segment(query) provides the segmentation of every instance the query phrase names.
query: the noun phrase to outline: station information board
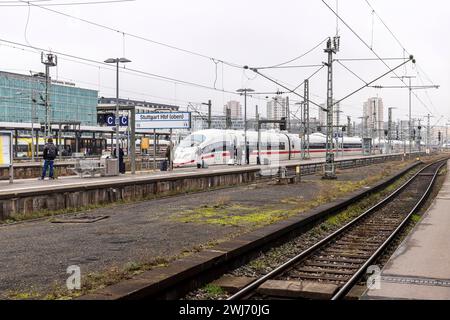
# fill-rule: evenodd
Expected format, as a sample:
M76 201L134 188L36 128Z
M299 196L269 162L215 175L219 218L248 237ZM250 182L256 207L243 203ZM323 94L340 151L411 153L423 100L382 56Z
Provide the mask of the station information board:
M0 166L3 167L10 167L12 164L12 134L13 133L9 132L0 131Z
M191 129L191 112L155 112L153 113L140 113L136 114L136 129Z

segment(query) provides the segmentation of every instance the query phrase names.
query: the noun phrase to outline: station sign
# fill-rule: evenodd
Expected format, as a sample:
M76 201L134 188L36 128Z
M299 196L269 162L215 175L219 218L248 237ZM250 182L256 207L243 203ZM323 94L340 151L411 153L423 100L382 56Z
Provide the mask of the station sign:
M191 112L155 112L153 113L142 113L136 114L136 129L191 129Z
M107 126L116 126L116 119L115 115L106 115L105 118L105 122ZM128 126L128 120L129 120L127 116L120 116L119 119L119 125L122 126Z

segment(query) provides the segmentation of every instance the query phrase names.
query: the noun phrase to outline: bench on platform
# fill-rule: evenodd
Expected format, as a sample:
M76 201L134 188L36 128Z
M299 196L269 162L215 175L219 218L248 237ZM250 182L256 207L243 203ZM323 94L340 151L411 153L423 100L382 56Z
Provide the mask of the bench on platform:
M105 167L103 166L102 165L100 160L82 159L77 159L76 163L74 168L71 168L71 170L81 177L88 175L92 177L93 177L98 174L103 175L105 174Z

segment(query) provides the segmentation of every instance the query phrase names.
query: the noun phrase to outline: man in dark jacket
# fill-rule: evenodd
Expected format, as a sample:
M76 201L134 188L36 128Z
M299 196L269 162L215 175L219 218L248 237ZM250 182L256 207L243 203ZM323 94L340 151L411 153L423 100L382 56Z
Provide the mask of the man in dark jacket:
M53 142L52 138L49 138L44 148L43 154L44 162L43 172L42 173L41 180L44 180L46 175L47 170L48 166L50 168L49 173L49 177L50 179L54 179L54 171L53 167L54 163L54 160L58 154L58 151L56 147L53 143Z
M126 169L124 161L124 152L122 148L123 147L119 147L119 173L124 174L125 174L126 170ZM113 154L114 157L116 157L116 149L114 149Z

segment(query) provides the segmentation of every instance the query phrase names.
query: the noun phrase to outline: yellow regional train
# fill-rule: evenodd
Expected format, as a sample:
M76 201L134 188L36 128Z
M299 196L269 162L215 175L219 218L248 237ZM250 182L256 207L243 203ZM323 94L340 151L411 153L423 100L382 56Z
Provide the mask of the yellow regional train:
M31 158L32 156L32 139L30 138L18 138L17 153L17 157L20 158ZM38 156L42 156L45 144L45 139L43 138L39 138L38 141L39 146L38 149ZM36 139L34 139L34 144L36 144Z

